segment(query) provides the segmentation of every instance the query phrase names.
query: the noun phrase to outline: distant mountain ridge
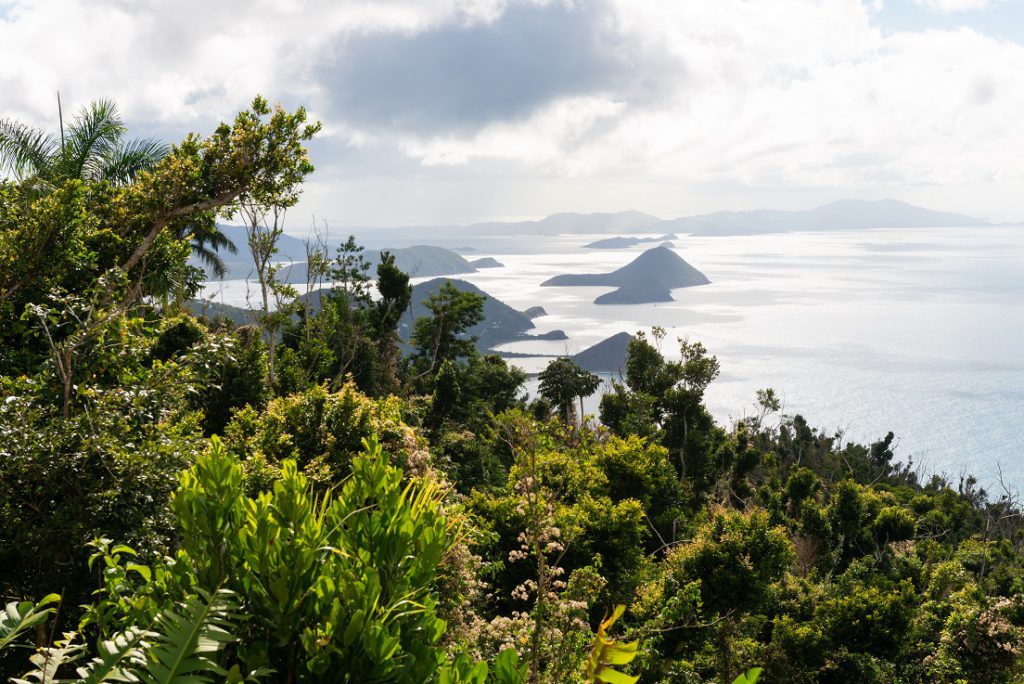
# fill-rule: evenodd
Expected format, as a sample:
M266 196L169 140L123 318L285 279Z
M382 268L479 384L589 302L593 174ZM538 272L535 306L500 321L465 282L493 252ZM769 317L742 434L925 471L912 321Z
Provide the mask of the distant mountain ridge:
M703 235L735 235L801 231L846 230L881 228L967 227L993 225L988 220L961 214L931 210L893 199L875 200L839 200L812 209L795 211L773 210L726 211L668 219L663 219L638 211L627 211L611 213L560 213L535 221L480 223L466 226L465 230L481 235L540 234L665 233L676 232Z
M803 211L760 210L733 212L721 212L677 219L672 223L680 230L696 235L742 235L797 231L850 230L881 228L966 227L991 225L989 221L965 215L930 210L895 200L866 201L856 200L841 200Z

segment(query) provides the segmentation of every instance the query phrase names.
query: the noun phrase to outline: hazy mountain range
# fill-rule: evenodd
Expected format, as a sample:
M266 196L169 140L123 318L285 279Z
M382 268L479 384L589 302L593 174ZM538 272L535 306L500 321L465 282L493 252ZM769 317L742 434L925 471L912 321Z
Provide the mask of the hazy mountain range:
M575 234L675 232L705 235L730 235L755 234L796 231L845 230L876 228L945 227L990 226L989 220L959 214L929 210L896 200L887 199L877 201L843 200L802 211L767 210L727 211L669 219L662 219L637 211L583 214L569 213L556 214L537 221L502 223L483 223L467 226L465 230L482 235L518 233L523 234Z

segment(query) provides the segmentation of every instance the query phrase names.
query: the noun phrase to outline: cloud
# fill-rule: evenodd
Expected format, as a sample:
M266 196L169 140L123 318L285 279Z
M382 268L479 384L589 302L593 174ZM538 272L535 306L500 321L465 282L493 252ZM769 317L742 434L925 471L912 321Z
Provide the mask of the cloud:
M310 193L310 210L322 216L385 217L400 208L403 220L442 220L554 211L634 208L670 215L749 202L777 205L792 194L936 197L947 208L971 212L982 201L1015 206L1024 180L1024 81L1024 46L971 30L879 30L877 2L850 0L673 0L350 0L223 0L217 3L108 0L0 0L0 113L53 127L56 89L72 107L102 96L118 100L134 131L174 138L232 115L258 91L289 106L304 104L325 123L325 133L312 150L319 170ZM950 11L979 0L928 0L936 8Z
M992 4L992 0L913 0L915 4L947 14L958 12L980 10L988 8Z
M368 129L413 132L475 131L491 122L524 119L556 98L626 87L637 77L627 60L603 36L605 18L598 3L590 3L587 11L560 2L546 5L514 4L488 22L445 24L417 34L362 34L344 39L318 68L317 75L328 109L354 126Z

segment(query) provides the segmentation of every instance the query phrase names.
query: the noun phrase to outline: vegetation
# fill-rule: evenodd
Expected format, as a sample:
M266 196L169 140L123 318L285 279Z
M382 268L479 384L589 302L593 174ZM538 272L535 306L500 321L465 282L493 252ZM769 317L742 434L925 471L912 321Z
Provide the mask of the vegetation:
M0 667L12 681L239 682L243 681L519 684L526 682L850 682L1011 682L1024 678L1024 551L1020 509L1010 492L992 497L972 479L922 478L893 454L893 434L865 446L813 429L802 416L783 415L772 390L759 391L752 413L730 425L717 424L703 402L720 364L701 344L683 340L667 355L664 330L631 338L624 373L601 399L599 423L576 405L598 389L596 377L559 358L541 374L541 397L526 403L523 372L477 350L468 332L484 318L482 297L447 286L432 294L405 347L398 330L413 298L408 275L385 253L373 273L353 238L331 256L323 239L310 239L306 289L278 283L273 259L285 215L312 169L304 146L319 127L259 99L207 139L193 135L125 177L71 166L68 149L37 137L43 157L0 146L13 177L0 182ZM242 211L264 301L251 327L195 317L185 308L202 275L187 265L197 232ZM121 128L111 133L110 150L119 149Z

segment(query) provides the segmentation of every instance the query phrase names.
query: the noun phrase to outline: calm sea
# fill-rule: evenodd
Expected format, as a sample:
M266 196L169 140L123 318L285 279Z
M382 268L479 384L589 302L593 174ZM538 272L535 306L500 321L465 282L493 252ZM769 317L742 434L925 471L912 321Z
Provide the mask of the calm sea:
M974 474L993 484L1000 470L1013 485L1024 485L1024 228L946 228L774 234L752 237L681 238L673 241L677 252L711 279L711 285L674 291L675 302L635 306L596 306L592 300L610 288L540 288L541 281L560 273L603 272L619 268L652 244L621 250L588 250L580 246L604 236L522 237L463 243L479 245L471 257L494 256L505 266L461 277L518 309L542 305L549 315L535 320L539 332L562 328L571 339L560 342L519 342L502 347L508 351L558 355L575 353L620 331L633 332L659 325L669 330L663 349L671 356L677 336L701 341L721 362L723 373L708 392L709 407L723 422L752 412L756 389L772 386L783 400L785 413L802 413L811 423L829 432L842 431L848 439L874 440L893 430L898 439L898 456L921 465L925 473ZM227 282L221 300L235 304L245 284ZM546 358L514 360L530 373L542 369Z

